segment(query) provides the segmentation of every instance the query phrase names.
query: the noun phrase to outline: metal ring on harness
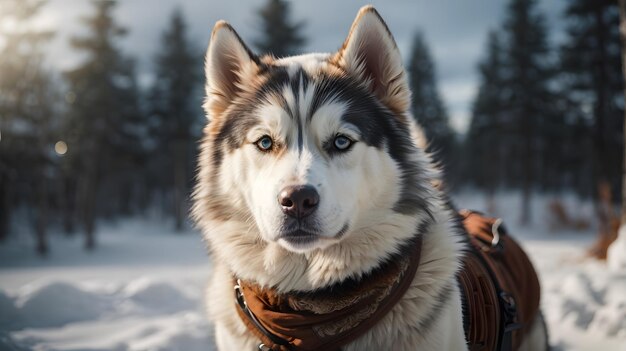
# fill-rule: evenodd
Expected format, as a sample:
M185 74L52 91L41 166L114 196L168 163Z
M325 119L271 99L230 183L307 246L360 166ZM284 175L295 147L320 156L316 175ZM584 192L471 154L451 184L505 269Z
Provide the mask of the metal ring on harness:
M492 247L496 247L499 245L500 241L500 234L499 229L503 222L501 218L497 218L494 222L492 226L492 230L493 238L491 242Z

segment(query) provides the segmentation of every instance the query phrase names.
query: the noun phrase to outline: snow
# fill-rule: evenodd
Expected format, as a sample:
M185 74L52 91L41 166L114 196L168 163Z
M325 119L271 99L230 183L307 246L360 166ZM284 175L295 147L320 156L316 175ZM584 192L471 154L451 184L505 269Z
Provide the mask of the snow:
M204 245L197 232L173 233L172 224L156 219L134 219L104 226L98 234L99 246L95 252L84 252L80 237L69 238L56 234L51 242L51 255L46 258L38 258L32 251L30 237L17 237L0 247L0 350L113 350L120 351L153 350L214 351L210 328L206 320L202 295L211 269Z
M16 307L19 311L19 315L15 322L20 325L39 328L61 327L69 323L93 320L99 318L108 307L106 302L100 295L84 291L71 284L62 282L52 282L30 292L23 293L15 303Z
M622 225L618 232L618 237L614 243L609 247L607 254L607 262L610 269L616 272L622 271L626 270L626 225Z
M25 232L0 246L0 350L74 350L112 350L119 351L160 350L215 351L211 330L204 313L203 294L211 269L204 245L197 232L173 233L172 224L156 218L130 219L102 226L98 234L99 246L95 252L84 252L81 238L52 235L50 257L40 258L33 253L31 235ZM551 344L558 350L610 350L626 351L626 269L622 266L608 268L607 264L587 258L585 251L595 239L594 226L583 231L567 230L549 232L550 220L547 209L548 196L536 196L533 204L534 220L530 226L519 226L519 195L506 193L498 195L493 207L511 232L528 252L538 271L542 285L542 306L549 328ZM593 219L593 210L589 203L580 203L574 196L566 196L563 200L570 212L575 211L578 217ZM484 210L486 206L482 196L471 193L455 195L455 201L460 207ZM615 251L623 257L624 248Z

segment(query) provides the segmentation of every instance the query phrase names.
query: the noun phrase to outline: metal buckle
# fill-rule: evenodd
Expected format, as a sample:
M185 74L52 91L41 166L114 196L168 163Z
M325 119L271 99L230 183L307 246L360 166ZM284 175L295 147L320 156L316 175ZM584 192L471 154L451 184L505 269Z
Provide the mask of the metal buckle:
M245 300L245 298L241 289L241 283L239 279L237 279L237 283L234 287L236 299L240 307L244 308L244 310L247 309L247 304Z
M499 295L500 298L503 303L503 307L505 318L505 331L510 331L519 329L523 326L520 324L515 322L517 315L517 307L515 299L512 295L505 291L501 291Z
M497 218L494 222L492 226L492 230L493 238L491 242L492 249L493 248L495 248L502 249L502 245L500 243L500 234L499 230L503 222L501 218Z

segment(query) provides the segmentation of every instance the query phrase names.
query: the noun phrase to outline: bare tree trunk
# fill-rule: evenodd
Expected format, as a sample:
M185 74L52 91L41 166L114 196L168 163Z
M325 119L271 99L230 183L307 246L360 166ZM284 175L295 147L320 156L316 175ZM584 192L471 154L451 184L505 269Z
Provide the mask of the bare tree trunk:
M86 162L85 174L83 176L81 190L81 203L82 216L85 233L85 244L84 246L86 250L94 250L96 245L95 234L95 216L97 196L97 187L98 183L97 164L96 160L91 159ZM95 152L91 153L93 155L98 155L97 148L94 147Z
M10 190L8 186L9 181L8 176L0 174L0 242L7 239L9 233L11 220L10 219L11 212L10 195Z
M524 113L522 120L522 130L524 141L523 140L522 163L523 167L522 192L522 200L521 207L520 224L527 225L531 222L532 212L531 205L532 197L533 175L534 170L533 167L533 148L532 144L533 140L532 122L530 121L531 113Z
M608 228L610 228L611 210L610 206L606 206L607 190L609 193L609 198L612 190L612 185L610 181L607 154L607 143L606 139L607 131L607 90L606 90L608 75L606 72L607 61L605 57L606 47L606 42L604 39L604 32L609 30L604 22L603 9L597 8L594 18L595 24L595 36L598 42L599 63L591 69L596 70L596 76L601 77L594 81L595 102L594 111L595 119L594 132L594 152L595 152L593 172L595 189L595 207L600 229L599 236L605 236L609 233ZM607 241L607 238L600 238L601 241Z
M94 250L96 245L94 232L95 230L95 209L96 195L95 182L92 175L89 175L85 183L83 195L83 216L85 235L85 250Z
M525 226L529 224L531 220L531 186L525 182L523 186L522 193L521 211L520 220L520 224Z
M187 164L186 159L186 155L185 140L181 139L174 140L174 197L174 205L175 227L176 231L181 231L183 228L186 210L186 205L185 207L187 193L186 188L187 181L186 176L186 168Z
M131 176L127 176L124 183L121 185L122 191L118 196L120 200L119 207L119 211L120 209L122 215L126 216L130 216L133 212L132 206L133 191L133 187L132 180L127 178Z
M620 34L622 46L622 70L625 82L626 84L626 0L619 0L620 14ZM626 142L625 147L623 158L623 163L622 168L623 172L622 181L621 224L626 226ZM626 141L626 110L625 108L624 122L624 135ZM625 99L626 102L626 88L624 91Z
M617 237L619 225L619 220L617 215L613 209L613 202L611 196L611 188L608 182L604 182L600 184L598 191L599 195L599 200L597 204L598 210L598 219L599 227L598 238L589 251L590 254L595 257L603 260L607 258L607 251L609 247Z
M64 176L61 180L61 196L62 206L63 225L64 231L67 236L73 235L75 231L76 213L76 208L77 196L76 185L72 183L75 180L68 176Z
M44 256L48 254L48 245L46 233L47 229L48 221L48 186L46 177L42 174L39 180L38 193L38 205L36 224L36 251L39 255Z

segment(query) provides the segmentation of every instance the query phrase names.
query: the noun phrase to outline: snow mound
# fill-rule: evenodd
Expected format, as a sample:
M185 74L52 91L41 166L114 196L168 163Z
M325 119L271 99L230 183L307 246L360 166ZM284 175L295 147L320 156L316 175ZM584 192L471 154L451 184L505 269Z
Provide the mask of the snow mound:
M197 333L184 333L175 335L161 343L154 344L148 349L152 351L205 351L213 345L214 341L206 336L206 332L204 332L205 335L200 335ZM143 349L131 349L128 351L138 351Z
M53 282L42 286L20 297L18 304L19 314L23 323L30 327L59 327L69 323L91 320L98 318L107 308L105 300L99 295L84 291L73 285L63 282Z
M619 276L612 276L611 289L607 293L606 300L606 304L597 309L596 316L589 328L607 336L616 337L626 337L626 274Z
M575 301L584 302L587 304L591 303L596 304L603 304L604 289L594 289L591 278L586 274L582 272L577 272L566 278L562 285L561 290L568 298Z
M616 303L611 302L599 309L593 321L590 325L590 330L594 330L604 335L612 337L619 337L621 338L626 337L626 302Z
M27 349L22 346L18 344L12 339L10 335L5 332L1 330L0 331L0 350L5 351L28 351L28 349Z
M169 283L156 281L149 279L141 278L129 283L124 290L125 297L146 309L165 313L191 309L195 306L194 302L190 299L181 291Z
M551 292L558 296L559 304L556 310L561 324L575 330L588 330L593 333L607 337L615 337L622 338L626 337L626 274L615 274L610 271L594 265L588 265L588 270L574 273L566 277L560 287Z
M0 289L0 330L4 329L8 329L17 324L18 316L18 311L16 307L12 298L8 296Z
M128 343L128 351L141 351L145 350L156 351L206 351L213 350L214 341L210 337L207 332L209 328L204 317L197 313L193 312L179 313L171 318L176 318L174 323L168 320L163 321L153 328L152 332L140 336Z

